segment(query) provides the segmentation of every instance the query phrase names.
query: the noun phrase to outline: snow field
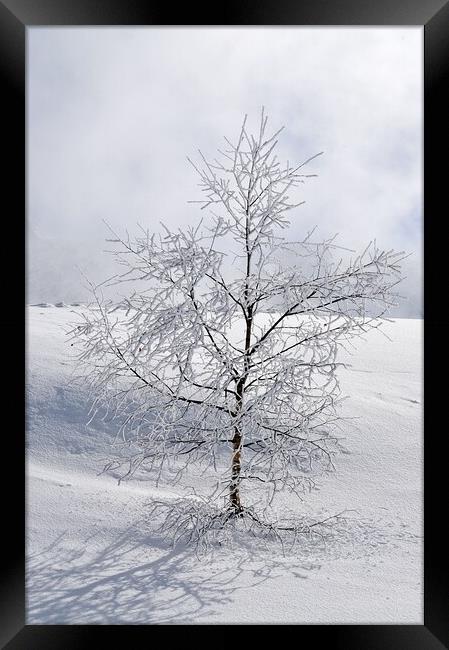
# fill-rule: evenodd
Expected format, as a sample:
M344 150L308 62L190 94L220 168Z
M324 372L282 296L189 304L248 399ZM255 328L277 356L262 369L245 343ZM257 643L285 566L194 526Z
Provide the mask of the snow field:
M349 366L339 371L343 393L350 395L344 406L344 414L358 418L345 424L344 441L349 453L336 457L337 473L321 480L318 488L300 504L286 503L311 515L354 510L351 542L326 546L306 542L287 555L263 547L256 538L234 549L217 549L212 556L197 556L192 548L172 547L157 536L145 512L152 499L182 495L182 488L158 486L142 478L118 485L114 477L99 474L116 431L108 424L99 422L86 426L89 396L81 385L72 383L73 353L64 333L83 306L53 306L41 304L27 308L27 624L204 623L423 623L422 496L422 321L399 319L383 328L392 341L373 330L352 354L345 352L339 358Z

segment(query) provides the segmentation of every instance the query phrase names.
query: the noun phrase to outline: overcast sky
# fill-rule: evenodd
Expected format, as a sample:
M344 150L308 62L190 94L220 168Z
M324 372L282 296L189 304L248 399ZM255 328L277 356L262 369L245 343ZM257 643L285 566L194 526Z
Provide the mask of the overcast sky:
M298 238L316 224L323 237L338 232L340 244L359 249L375 238L380 246L412 252L404 267L407 277L400 290L407 298L393 314L417 318L422 312L422 28L28 28L28 303L85 300L86 294L78 267L96 283L113 272L112 259L103 252L107 233L103 218L120 230L135 231L137 222L157 230L160 219L173 226L195 222L199 207L186 201L199 198L196 175L185 159L199 148L208 156L223 144L223 134L235 139L245 112L255 127L263 104L274 129L285 125L278 149L280 159L299 162L320 151L325 151L307 171L319 174L300 191L307 203L292 214L291 238Z

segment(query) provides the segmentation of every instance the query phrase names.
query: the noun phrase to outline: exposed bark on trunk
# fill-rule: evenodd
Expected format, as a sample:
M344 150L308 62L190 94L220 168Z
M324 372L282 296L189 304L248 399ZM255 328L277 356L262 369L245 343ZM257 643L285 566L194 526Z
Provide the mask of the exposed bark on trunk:
M233 446L233 451L231 469L230 500L232 508L237 512L241 512L243 508L241 504L239 488L240 484L242 437L243 435L237 424L234 429L234 435L232 440ZM245 390L245 385L250 365L250 357L249 352L251 339L252 317L252 310L250 307L249 315L246 319L246 331L245 352L244 371L236 386L236 407L233 415L237 419L242 410Z
M241 436L238 430L236 430L233 440L233 446L232 467L230 491L230 500L231 506L236 513L241 512L242 508L240 500L240 493L239 489L240 483L241 459Z

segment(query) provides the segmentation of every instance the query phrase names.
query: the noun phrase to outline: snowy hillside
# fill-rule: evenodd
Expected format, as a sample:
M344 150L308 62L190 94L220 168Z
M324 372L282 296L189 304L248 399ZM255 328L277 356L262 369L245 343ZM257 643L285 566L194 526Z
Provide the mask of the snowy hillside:
M422 498L422 320L398 320L383 327L392 341L372 330L351 355L346 352L339 358L349 366L340 372L342 391L349 396L343 414L357 418L345 425L345 445L349 453L336 457L337 473L322 479L317 490L298 506L313 515L353 509L353 535L349 541L319 545L306 541L286 556L266 550L254 539L234 550L217 549L213 556L199 557L189 547L172 548L156 535L147 514L152 499L174 494L174 488L155 487L150 481L136 480L119 484L111 475L99 475L116 430L102 421L87 426L89 395L82 385L72 383L73 353L65 333L83 306L53 306L44 303L27 309L27 624L208 623L423 623Z

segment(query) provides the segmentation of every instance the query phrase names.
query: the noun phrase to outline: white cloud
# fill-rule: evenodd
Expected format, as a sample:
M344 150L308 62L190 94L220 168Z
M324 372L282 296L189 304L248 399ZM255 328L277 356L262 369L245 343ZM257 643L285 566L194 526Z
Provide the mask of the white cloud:
M340 232L340 243L358 248L375 236L380 245L412 251L402 292L408 296L399 313L412 316L421 314L422 216L422 28L32 28L28 30L28 175L29 301L82 298L77 264L97 281L109 274L111 260L101 253L106 232L102 219L133 232L137 221L156 227L160 218L173 225L197 219L197 208L185 202L198 197L197 181L185 158L199 148L212 155L224 135L234 136L246 112L255 125L262 104L266 106L273 127L286 126L278 149L281 156L298 162L323 149L325 153L312 166L319 176L303 188L307 203L292 218L292 236L298 236L316 223L323 234Z

